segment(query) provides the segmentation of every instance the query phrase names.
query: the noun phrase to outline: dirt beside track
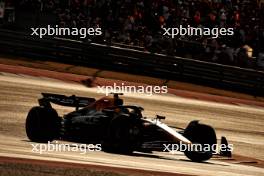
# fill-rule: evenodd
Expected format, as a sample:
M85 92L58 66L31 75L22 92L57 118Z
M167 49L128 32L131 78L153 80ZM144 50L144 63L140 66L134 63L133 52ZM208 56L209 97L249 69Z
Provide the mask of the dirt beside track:
M120 168L88 164L69 163L63 162L37 160L20 158L4 157L0 157L0 168L6 169L1 171L4 173L0 175L10 176L11 175L17 175L22 173L24 175L29 175L34 176L32 175L41 176L44 170L45 171L43 175L55 175L70 176L74 175L83 176L88 176L86 175L95 176L101 175L108 176L125 176L123 175L132 176L142 175L147 176L156 176L160 175L167 176L190 176L192 175L181 174L177 174L162 172L157 172L141 170L136 169Z
M26 115L30 108L37 105L37 100L42 92L60 93L60 94L85 96L98 98L104 95L96 93L96 88L89 88L80 84L80 81L88 78L77 75L39 70L24 67L0 65L0 172L5 172L14 170L16 164L23 170L22 166L29 167L30 163L37 164L39 168L32 172L38 172L50 170L51 175L64 175L62 170L52 174L54 166L63 170L72 169L69 173L73 173L81 167L86 167L92 170L103 172L108 171L120 174L152 175L181 174L185 175L237 175L241 176L252 175L264 176L264 154L263 150L264 146L264 109L260 101L239 99L231 99L224 97L227 102L220 101L215 96L216 101L203 101L195 99L183 98L188 96L177 96L174 94L148 96L135 94L129 94L124 96L126 104L138 104L145 108L144 116L153 117L157 114L167 116L165 122L173 126L185 127L189 121L196 119L215 127L218 139L223 135L226 136L230 143L234 144L234 158L230 159L224 159L214 158L204 163L197 163L191 162L181 153L177 153L173 155L169 153L159 153L147 154L137 153L133 156L119 155L102 152L93 152L83 155L77 152L49 152L42 154L32 152L31 142L27 139L24 128ZM71 111L71 108L55 106L60 115ZM97 79L97 84L111 84L110 80ZM58 141L62 144L66 141Z

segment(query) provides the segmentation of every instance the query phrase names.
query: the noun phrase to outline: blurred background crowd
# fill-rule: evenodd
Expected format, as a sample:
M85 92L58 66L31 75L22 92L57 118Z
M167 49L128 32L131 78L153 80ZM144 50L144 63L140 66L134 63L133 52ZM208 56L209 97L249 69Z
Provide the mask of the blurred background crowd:
M9 0L5 2L5 7L14 6L14 15L10 15L7 20L11 21L15 21L23 16L18 14L29 14L27 18L32 20L29 16L35 16L34 24L41 27L45 24L57 24L61 27L75 27L79 28L84 27L101 27L103 31L103 36L90 39L95 42L101 42L156 53L184 57L225 64L259 69L264 68L264 0L158 0ZM234 28L235 34L232 36L221 36L215 39L208 36L179 36L173 39L163 35L163 27L178 27L181 25L185 26L215 28L215 27Z

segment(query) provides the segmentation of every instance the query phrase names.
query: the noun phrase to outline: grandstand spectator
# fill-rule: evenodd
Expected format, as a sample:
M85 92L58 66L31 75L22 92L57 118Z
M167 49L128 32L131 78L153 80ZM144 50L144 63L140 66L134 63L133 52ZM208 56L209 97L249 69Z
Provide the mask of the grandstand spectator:
M142 47L153 52L160 52L172 55L177 55L186 56L199 59L203 59L220 62L213 57L214 53L222 52L227 53L229 59L224 63L235 64L235 60L231 53L235 54L235 50L242 47L246 44L253 48L253 56L258 56L263 44L264 36L264 0L258 0L253 1L239 0L180 0L176 1L170 0L70 0L66 1L56 0L23 0L18 2L17 8L32 11L40 10L42 14L49 13L53 13L57 15L57 23L62 27L91 27L100 26L104 31L104 37L102 41L123 43L124 44ZM193 36L179 36L172 40L164 37L161 27L179 27L179 25L187 25L212 28L217 27L231 27L235 29L235 35L231 37L221 37L215 39ZM240 56L244 54L239 54L239 60L248 58ZM225 49L218 46L226 45Z

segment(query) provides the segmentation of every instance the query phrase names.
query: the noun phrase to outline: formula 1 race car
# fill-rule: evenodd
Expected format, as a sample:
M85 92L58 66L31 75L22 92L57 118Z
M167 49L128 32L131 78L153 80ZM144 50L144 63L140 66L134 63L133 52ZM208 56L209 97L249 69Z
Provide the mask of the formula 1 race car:
M33 107L29 112L26 119L26 133L29 139L34 142L40 142L45 143L57 139L70 141L89 144L101 143L103 151L124 154L130 154L135 151L148 153L154 151L162 151L166 152L174 150L176 145L181 144L190 145L199 144L203 146L208 145L206 150L185 150L184 152L187 157L193 161L200 162L210 159L214 154L224 156L231 157L231 151L229 150L226 138L222 137L221 143L227 146L226 150L221 149L219 152L215 153L217 141L215 131L212 127L195 121L190 122L185 129L171 127L161 122L166 117L158 116L153 119L148 119L142 115L143 108L139 106L124 105L123 101L116 92L112 97L107 96L97 100L93 98L79 97L74 95L70 96L46 93L42 93L43 97L39 99L39 106ZM60 118L55 109L52 108L51 103L64 106L75 107L76 110L67 114Z

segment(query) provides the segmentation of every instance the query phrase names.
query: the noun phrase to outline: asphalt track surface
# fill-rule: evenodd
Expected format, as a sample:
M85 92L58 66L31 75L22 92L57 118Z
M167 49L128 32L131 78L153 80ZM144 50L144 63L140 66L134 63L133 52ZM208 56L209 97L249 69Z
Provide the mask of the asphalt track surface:
M98 94L96 88L88 88L80 84L67 82L49 78L24 75L0 72L0 157L8 157L23 158L52 161L85 164L94 164L102 166L109 166L117 168L133 168L152 171L196 175L208 175L212 176L219 175L234 175L238 176L255 175L263 176L264 172L263 165L253 164L264 161L264 111L263 107L244 105L232 105L181 98L174 95L158 95L150 96L129 94L124 97L126 104L138 104L145 108L144 115L148 117L153 117L157 114L167 116L166 122L170 125L176 125L180 127L185 127L189 121L196 119L216 127L217 137L219 138L223 135L227 137L230 143L234 144L234 154L241 156L246 156L241 159L222 159L214 158L204 163L197 163L191 162L181 153L172 154L168 153L159 153L147 154L137 153L133 156L120 155L101 152L89 152L85 154L80 154L80 152L45 152L41 154L32 152L32 142L28 141L25 132L24 126L27 113L30 108L37 105L37 100L42 92L60 93L60 94L85 96L99 98L104 94ZM73 109L57 106L55 106L60 115L71 111ZM58 143L68 143L63 140Z

